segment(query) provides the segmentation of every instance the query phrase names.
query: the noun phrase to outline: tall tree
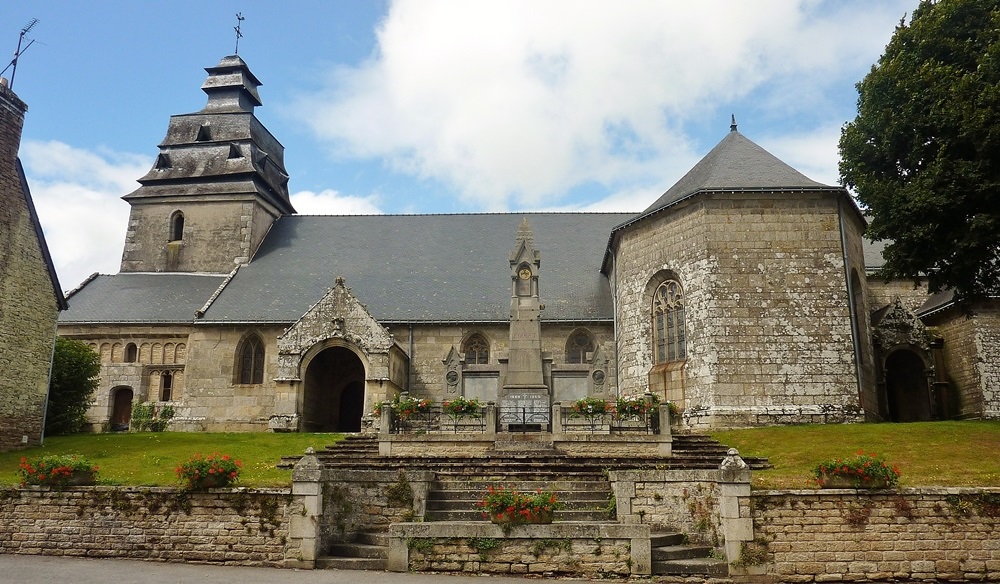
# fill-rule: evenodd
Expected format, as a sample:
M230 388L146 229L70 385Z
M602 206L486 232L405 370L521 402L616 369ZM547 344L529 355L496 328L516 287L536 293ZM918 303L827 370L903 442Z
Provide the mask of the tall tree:
M996 0L923 0L908 23L901 21L880 59L859 84L858 116L844 127L840 142L842 183L853 190L872 218L868 234L873 240L891 240L885 250L885 276L893 279L927 277L931 290L952 289L958 299L973 299L1000 293L1000 3Z
M48 403L45 426L45 435L73 433L78 432L86 421L85 415L91 398L98 384L98 374L100 370L100 357L87 344L78 341L57 337L54 351Z

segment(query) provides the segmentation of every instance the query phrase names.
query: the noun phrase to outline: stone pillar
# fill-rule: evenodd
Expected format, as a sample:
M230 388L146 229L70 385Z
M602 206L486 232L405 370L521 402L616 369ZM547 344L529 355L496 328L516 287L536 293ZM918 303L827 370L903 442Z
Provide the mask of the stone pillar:
M562 421L562 402L557 402L552 405L552 434L562 434L564 431Z
M488 402L486 407L485 418L485 426L484 433L488 435L495 435L497 430L497 406L495 402Z
M731 447L720 465L718 482L720 491L719 508L720 526L724 542L724 550L730 566L730 575L758 575L766 573L765 566L745 566L739 563L744 545L753 541L754 536L749 504L751 492L751 471L736 449Z
M320 521L323 513L322 466L311 447L306 450L306 455L296 463L292 475L292 502L290 506L288 543L285 548L285 567L313 569L321 550Z

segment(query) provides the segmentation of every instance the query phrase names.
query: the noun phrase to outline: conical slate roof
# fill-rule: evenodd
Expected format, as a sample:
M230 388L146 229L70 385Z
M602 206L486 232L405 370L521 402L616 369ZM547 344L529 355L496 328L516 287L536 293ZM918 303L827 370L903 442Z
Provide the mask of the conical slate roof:
M676 183L643 212L640 216L645 216L699 192L710 191L773 190L782 191L840 189L811 180L738 132L735 127L718 144Z

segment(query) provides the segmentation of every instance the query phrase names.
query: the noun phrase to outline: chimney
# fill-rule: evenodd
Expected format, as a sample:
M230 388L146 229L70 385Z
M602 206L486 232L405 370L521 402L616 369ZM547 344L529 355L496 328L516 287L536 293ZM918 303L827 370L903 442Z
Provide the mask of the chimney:
M18 154L24 119L28 107L9 87L9 81L5 78L0 78L0 163L7 165L14 165Z

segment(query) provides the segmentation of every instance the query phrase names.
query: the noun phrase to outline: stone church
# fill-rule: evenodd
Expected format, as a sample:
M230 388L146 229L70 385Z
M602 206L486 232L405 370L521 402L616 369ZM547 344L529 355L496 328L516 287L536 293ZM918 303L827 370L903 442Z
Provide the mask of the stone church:
M199 112L172 116L154 165L125 198L131 211L119 274L91 276L68 296L70 307L59 318L59 334L88 342L102 357L101 387L89 414L95 429L127 428L132 404L147 401L175 408L174 429L197 431L356 431L372 422L372 406L401 392L438 401L461 395L507 406L545 408L591 395L608 399L651 392L678 405L683 426L699 428L791 423L1000 417L998 307L985 303L969 318L945 295L932 297L911 282L885 282L877 277L881 254L863 238L867 221L845 189L812 181L741 134L735 125L700 162L641 213L539 213L347 216L297 216L290 200L282 145L255 117L260 82L237 55L207 69L207 105Z

